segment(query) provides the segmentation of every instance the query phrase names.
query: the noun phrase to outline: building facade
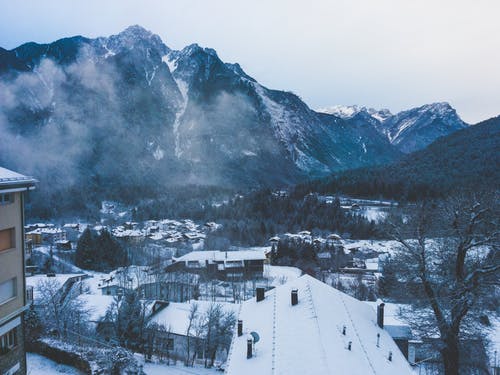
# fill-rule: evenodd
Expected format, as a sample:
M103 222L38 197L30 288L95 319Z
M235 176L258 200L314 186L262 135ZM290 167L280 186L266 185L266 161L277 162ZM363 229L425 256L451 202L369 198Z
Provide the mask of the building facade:
M28 304L25 282L24 224L24 192L33 189L35 181L30 178L0 167L0 371L1 375L9 375L26 374L26 359L24 347L23 314Z
M170 271L178 271L201 274L211 278L235 280L258 278L262 278L264 271L264 265L268 260L265 250L242 250L240 251L193 251L181 257L173 259L173 263L166 268Z

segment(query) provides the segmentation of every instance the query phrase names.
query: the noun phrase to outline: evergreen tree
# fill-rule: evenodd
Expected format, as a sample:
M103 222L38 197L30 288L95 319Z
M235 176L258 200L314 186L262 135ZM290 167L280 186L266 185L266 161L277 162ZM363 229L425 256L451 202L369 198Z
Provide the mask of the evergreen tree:
M75 265L81 268L86 269L96 269L96 264L98 260L96 255L95 242L94 237L90 229L87 227L78 240L75 255Z
M104 229L96 240L95 242L96 244L95 248L97 248L99 252L100 260L101 267L105 269L113 269L120 266L125 266L127 263L127 256L126 252L116 240L111 235L108 230Z
M117 335L121 345L130 348L138 348L142 342L142 337L145 321L144 310L138 294L136 291L127 291L125 294L118 310L116 327Z

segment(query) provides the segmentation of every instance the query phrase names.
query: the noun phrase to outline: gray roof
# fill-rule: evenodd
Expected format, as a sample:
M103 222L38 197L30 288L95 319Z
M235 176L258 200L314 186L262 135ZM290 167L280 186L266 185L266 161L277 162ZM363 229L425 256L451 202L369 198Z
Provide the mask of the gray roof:
M37 182L34 178L20 174L18 173L2 167L0 167L0 189L16 188L21 187L33 187L36 182Z

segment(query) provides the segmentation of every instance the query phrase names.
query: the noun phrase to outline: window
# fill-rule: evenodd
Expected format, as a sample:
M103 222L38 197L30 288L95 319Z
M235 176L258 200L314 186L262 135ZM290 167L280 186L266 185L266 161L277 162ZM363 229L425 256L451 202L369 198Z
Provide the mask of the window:
M15 229L13 228L8 228L10 229L0 230L0 252L6 250L10 249L15 248Z
M174 348L174 339L172 338L167 338L166 343L166 349L169 350L173 350Z
M16 278L11 279L4 282L0 283L0 304L1 304L13 298L17 295L16 290Z
M14 194L10 193L3 193L5 194L0 194L0 205L5 205L10 204L14 202Z
M156 341L156 345L160 345L163 350L167 350L169 351L174 349L174 339L172 338L158 338Z
M13 328L13 329L7 332L7 333L0 337L0 355L5 354L10 350L16 346L17 346L18 342L17 337L17 328Z

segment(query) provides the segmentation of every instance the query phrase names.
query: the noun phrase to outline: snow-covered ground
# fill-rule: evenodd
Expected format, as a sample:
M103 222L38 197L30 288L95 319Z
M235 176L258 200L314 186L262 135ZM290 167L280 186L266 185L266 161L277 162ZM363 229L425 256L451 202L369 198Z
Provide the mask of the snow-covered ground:
M27 375L52 375L56 374L77 375L83 375L83 373L75 368L70 366L60 364L40 355L33 353L27 353Z
M203 367L185 367L184 365L180 364L174 366L170 365L150 363L145 363L143 368L144 372L148 375L207 375L222 374L214 369L207 369Z
M385 220L388 214L388 212L386 208L382 207L370 206L365 206L367 207L363 207L360 211L360 215L364 217L368 220L373 221L377 223L381 222Z
M75 273L84 272L80 268L69 262L61 258L57 255L57 250L53 248L53 252L52 256L54 260L65 268L65 272L71 273ZM50 250L51 246L49 245L43 245L41 246L35 246L34 250L45 254L49 256L50 256Z
M264 277L269 279L272 286L278 286L295 279L301 276L302 272L299 268L294 267L282 266L278 266L264 265Z
M344 240L344 247L348 250L352 249L357 248L362 252L375 251L381 253L388 253L392 254L399 249L401 245L397 241L391 240Z

